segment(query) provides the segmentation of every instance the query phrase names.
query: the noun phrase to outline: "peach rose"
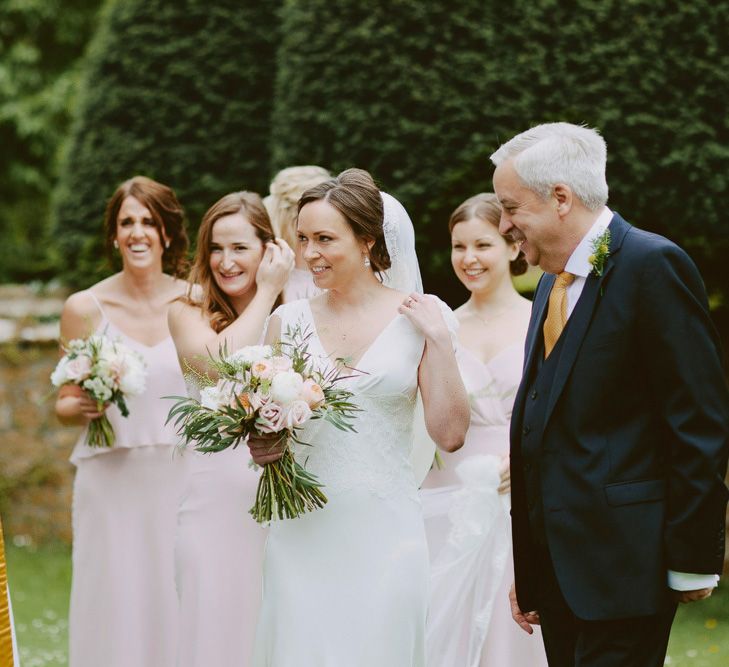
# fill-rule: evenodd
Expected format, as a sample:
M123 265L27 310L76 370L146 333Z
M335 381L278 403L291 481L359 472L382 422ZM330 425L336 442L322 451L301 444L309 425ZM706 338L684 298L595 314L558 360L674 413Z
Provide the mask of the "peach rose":
M320 385L310 378L304 381L301 393L302 400L306 402L311 409L314 409L323 403L325 398L324 393Z
M251 368L251 373L253 376L263 380L273 378L275 367L271 359L261 359L252 363Z

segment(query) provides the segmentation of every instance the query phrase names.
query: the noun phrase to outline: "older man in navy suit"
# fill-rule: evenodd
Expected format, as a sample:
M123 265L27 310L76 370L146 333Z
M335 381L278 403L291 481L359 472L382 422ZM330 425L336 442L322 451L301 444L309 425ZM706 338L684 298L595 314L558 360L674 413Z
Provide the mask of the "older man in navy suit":
M607 207L606 145L596 130L564 123L539 125L511 139L492 155L494 188L503 208L500 230L521 240L527 260L545 271L536 291L526 345L524 376L513 408L511 437L512 511L515 569L512 607L514 619L529 633L532 623L540 623L551 667L657 667L663 664L677 601L687 602L707 597L716 585L723 564L725 516L728 492L724 482L729 446L729 398L721 364L719 342L709 316L707 300L701 277L691 259L671 241L633 227Z

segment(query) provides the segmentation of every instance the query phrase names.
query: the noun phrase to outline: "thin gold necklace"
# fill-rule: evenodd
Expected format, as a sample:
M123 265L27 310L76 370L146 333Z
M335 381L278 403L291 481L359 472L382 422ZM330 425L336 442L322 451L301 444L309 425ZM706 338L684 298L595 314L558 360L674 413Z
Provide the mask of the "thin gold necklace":
M472 306L469 303L468 310L469 312L483 323L487 327L500 318L513 307L510 305L503 307L494 315L486 319Z

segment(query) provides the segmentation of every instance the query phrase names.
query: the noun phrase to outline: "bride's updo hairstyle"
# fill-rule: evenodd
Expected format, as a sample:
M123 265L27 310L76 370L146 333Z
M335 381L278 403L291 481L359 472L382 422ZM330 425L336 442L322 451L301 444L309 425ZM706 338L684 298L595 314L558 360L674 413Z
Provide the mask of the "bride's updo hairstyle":
M455 226L459 223L466 222L475 218L493 225L498 231L501 214L501 207L495 193L480 193L471 197L458 206L451 215L448 224L449 232L452 233ZM510 262L510 273L514 276L525 274L528 266L524 253L520 250L516 258ZM508 244L515 243L515 239L511 233L500 234Z
M372 177L367 171L355 168L351 168L340 173L337 177L306 190L302 195L298 204L298 212L307 204L322 200L330 204L343 216L358 239L366 242L375 241L369 252L369 257L372 270L379 273L390 268L391 262L386 246L383 227L384 209L381 194Z

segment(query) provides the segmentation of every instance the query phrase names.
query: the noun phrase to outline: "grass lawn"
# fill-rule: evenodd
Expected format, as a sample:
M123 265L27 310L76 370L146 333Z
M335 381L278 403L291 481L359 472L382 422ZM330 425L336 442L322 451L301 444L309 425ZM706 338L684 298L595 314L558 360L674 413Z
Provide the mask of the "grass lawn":
M7 545L8 567L22 667L39 667L67 665L67 618L70 581L70 550L66 547L46 547L36 549ZM726 578L718 590L709 600L680 607L673 628L666 665L676 665L698 667L727 667L729 663L729 584Z
M35 549L6 544L10 588L16 627L21 667L48 667L68 664L67 634L68 630L68 604L71 576L70 551L68 547L58 546Z

